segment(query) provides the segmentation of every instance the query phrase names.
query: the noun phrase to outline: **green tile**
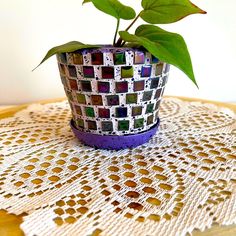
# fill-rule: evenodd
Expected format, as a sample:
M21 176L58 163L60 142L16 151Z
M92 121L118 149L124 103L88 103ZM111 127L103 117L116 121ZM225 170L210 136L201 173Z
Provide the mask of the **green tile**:
M129 121L127 120L121 120L123 121L118 121L118 130L120 131L124 131L129 130Z
M133 76L133 67L131 66L124 66L126 67L122 67L121 70L121 77L124 78L132 78Z
M85 107L85 110L86 116L91 117L95 117L94 109L91 107Z
M146 113L152 113L154 108L154 104L148 104L146 109Z
M78 127L84 128L84 123L83 119L77 119L77 121L76 122Z
M81 94L77 94L77 97L78 103L82 104L86 104L86 100L85 95Z
M142 128L144 124L144 118L139 118L141 119L135 119L134 122L134 128Z
M115 65L119 65L126 64L126 61L125 52L120 52L122 53L115 53L114 56L114 63Z
M126 103L129 104L137 103L137 93L133 93L131 94L127 94L126 97Z

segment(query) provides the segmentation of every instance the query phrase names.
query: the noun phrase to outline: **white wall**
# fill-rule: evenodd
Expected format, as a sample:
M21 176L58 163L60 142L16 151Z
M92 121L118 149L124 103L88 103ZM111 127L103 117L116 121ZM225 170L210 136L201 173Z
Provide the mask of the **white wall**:
M69 41L76 40L87 43L111 43L115 25L115 19L98 11L91 5L81 6L82 0L39 0L0 0L0 104L16 104L50 98L63 97L64 94L57 69L55 56L35 71L31 71L39 62L48 50L52 47ZM175 24L162 26L166 29L174 31L183 35L189 47L200 91L196 89L183 73L172 67L170 78L166 94L194 97L225 101L236 101L236 78L235 74L236 62L236 0L195 0L194 2L209 13L205 15L193 15ZM137 10L140 1L127 0L122 2L131 3ZM129 23L125 21L124 27Z

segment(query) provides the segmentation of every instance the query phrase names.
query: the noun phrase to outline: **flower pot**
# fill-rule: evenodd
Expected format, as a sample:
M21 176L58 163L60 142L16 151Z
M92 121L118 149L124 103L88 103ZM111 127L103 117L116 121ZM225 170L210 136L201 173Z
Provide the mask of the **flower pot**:
M85 49L70 53L66 53L58 54L57 57L61 79L72 111L72 116L71 127L76 136L84 143L91 146L108 149L120 149L137 146L148 141L155 133L159 124L158 114L160 103L168 77L169 65L161 62L146 51L133 48L116 48L111 46L108 46L97 49Z

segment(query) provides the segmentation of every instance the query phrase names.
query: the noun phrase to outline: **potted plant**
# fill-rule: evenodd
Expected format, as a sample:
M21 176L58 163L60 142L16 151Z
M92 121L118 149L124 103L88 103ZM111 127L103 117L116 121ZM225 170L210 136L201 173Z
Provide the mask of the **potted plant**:
M193 82L197 86L192 67L190 56L184 39L178 34L165 31L156 25L176 22L191 14L200 13L206 13L188 0L141 0L142 10L138 15L131 7L124 5L119 0L84 0L84 3L91 3L99 10L118 19L112 45L89 45L74 41L55 47L48 51L41 64L50 57L56 54L62 82L72 111L73 118L70 124L75 135L85 144L99 148L114 149L120 149L137 146L149 140L156 133L159 123L158 111L160 103L167 80L170 64L176 66L186 74ZM142 18L147 24L139 25L134 34L128 32L138 18ZM127 20L132 20L131 24L124 30L119 31L120 19Z

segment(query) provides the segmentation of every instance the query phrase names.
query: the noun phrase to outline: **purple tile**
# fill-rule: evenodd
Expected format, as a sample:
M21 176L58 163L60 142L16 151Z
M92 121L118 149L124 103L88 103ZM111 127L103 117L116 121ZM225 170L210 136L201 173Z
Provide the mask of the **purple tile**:
M114 79L114 67L102 67L102 78L105 79Z
M108 105L110 106L119 105L119 96L117 95L108 95L107 97L106 95Z
M85 79L86 78L94 78L94 70L93 66L83 66L83 71Z
M126 81L122 81L124 82L116 82L116 92L119 93L124 93L128 92L128 82Z
M141 77L150 77L151 75L152 66L150 65L145 65L147 66L142 66L141 73Z
M110 91L110 83L108 82L103 82L99 81L97 84L98 90L100 93L109 93Z
M110 110L105 108L99 108L98 111L100 119L101 118L110 118Z

